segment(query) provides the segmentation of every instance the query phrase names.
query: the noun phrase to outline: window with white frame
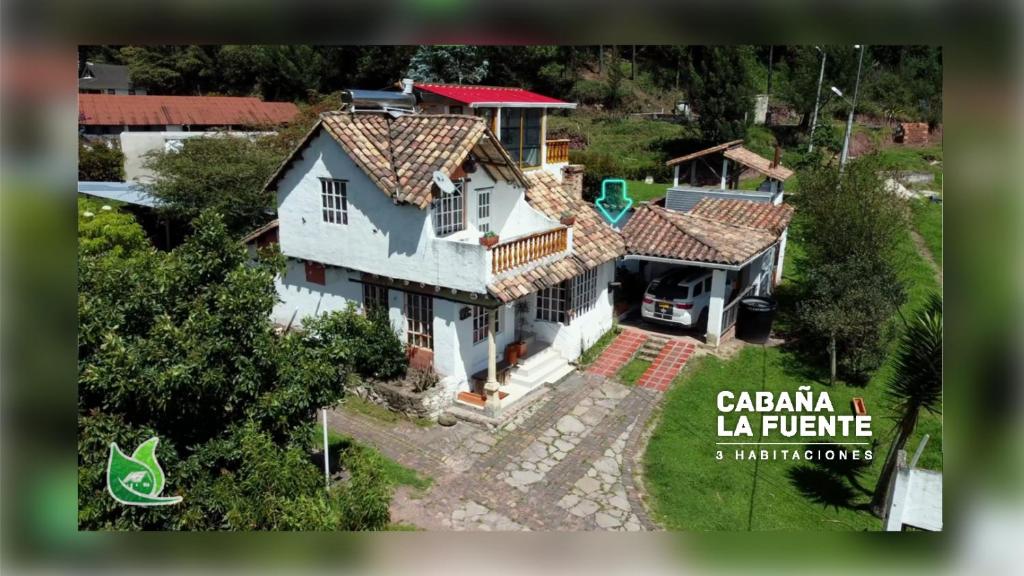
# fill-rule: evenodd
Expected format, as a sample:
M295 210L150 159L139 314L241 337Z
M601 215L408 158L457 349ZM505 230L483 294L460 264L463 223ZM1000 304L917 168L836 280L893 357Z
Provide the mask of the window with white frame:
M597 268L591 268L582 274L571 279L572 291L571 299L572 305L572 316L577 316L588 311L593 308L597 300L598 291L597 288Z
M432 349L433 341L433 300L432 296L406 292L407 342L409 346Z
M485 233L491 230L490 222L491 212L491 194L494 187L477 188L477 227L481 233Z
M381 309L386 310L389 308L388 299L388 288L386 287L367 283L363 283L363 307L365 312L368 313L373 309Z
M348 224L347 211L347 185L346 181L334 179L321 178L322 216L324 222L335 224Z
M437 236L446 236L464 229L465 225L464 216L464 193L465 179L452 180L456 189L450 194L440 191L432 203L432 209L434 217L434 229Z
M480 306L473 306L473 340L474 344L484 341L487 337L488 320L487 309ZM495 334L501 333L501 322L502 308L494 309L495 319Z
M560 322L564 323L566 319L566 292L565 283L563 282L541 290L537 293L537 305L536 316L538 320L553 322Z

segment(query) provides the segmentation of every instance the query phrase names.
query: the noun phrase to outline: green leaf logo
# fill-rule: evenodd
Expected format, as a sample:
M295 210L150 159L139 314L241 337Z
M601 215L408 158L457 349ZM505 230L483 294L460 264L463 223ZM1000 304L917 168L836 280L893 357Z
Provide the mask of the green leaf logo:
M156 458L157 437L152 437L140 445L130 457L124 454L116 443L111 443L107 469L107 488L114 499L123 504L139 506L159 506L179 503L183 497L159 497L165 483L164 475Z

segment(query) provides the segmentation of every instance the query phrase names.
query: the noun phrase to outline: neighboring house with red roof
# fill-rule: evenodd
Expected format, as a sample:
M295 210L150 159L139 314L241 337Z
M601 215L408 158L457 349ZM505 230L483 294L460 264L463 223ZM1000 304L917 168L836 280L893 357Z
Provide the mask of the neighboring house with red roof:
M577 104L563 101L520 88L426 83L414 83L413 89L424 113L468 114L482 117L517 165L524 170L545 168L560 180L562 168L568 163L569 141L564 139L547 139L547 117L550 110L575 109Z
M567 188L546 170L524 171L506 150L484 117L449 113L427 114L366 111L326 113L267 183L277 193L278 225L255 232L249 240L254 244L278 241L288 265L278 281L279 302L273 316L279 325L298 325L306 317L355 305L362 308L383 307L409 348L412 365L431 368L442 375L442 406L455 402L461 409L495 416L545 383L553 382L573 370L569 363L613 326L610 284L614 280L616 260L625 252L622 237L582 200L580 188Z
M213 133L243 136L265 133L291 121L299 112L295 104L288 102L265 102L252 97L127 95L91 94L79 94L79 129L81 134L89 139L117 140L125 156L125 172L127 181L139 180L151 175L143 166L145 153L156 150L173 150L179 147L184 139L208 135Z

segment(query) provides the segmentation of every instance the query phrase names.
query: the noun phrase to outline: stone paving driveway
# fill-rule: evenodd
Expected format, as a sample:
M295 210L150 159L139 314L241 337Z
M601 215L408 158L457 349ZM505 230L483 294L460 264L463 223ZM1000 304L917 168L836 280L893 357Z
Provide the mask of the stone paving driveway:
M328 414L330 427L372 445L390 458L433 477L436 482L424 495L400 489L392 506L392 521L413 524L426 530L619 530L634 531L657 529L648 517L639 496L633 467L642 448L645 423L662 394L654 390L627 387L596 374L573 373L499 429L494 430L461 421L456 426L423 428L407 422L393 425L339 409Z

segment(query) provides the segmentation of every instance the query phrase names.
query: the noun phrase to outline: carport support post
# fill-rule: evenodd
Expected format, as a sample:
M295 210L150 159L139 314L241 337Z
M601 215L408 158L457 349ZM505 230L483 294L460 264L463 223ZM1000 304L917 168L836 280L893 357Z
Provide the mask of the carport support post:
M722 168L720 189L724 191L727 187L727 182L728 166L729 162L728 158L723 158L723 163Z
M781 235L778 246L777 259L777 264L775 268L775 280L774 284L777 285L782 282L782 278L785 252L788 232L788 227Z
M673 186L678 188L679 184L680 165L677 163L674 167L673 176Z
M722 330L722 322L725 296L726 280L727 271L714 268L712 272L712 280L710 301L708 307L707 330L706 337L707 343L713 346L718 346L720 342Z

